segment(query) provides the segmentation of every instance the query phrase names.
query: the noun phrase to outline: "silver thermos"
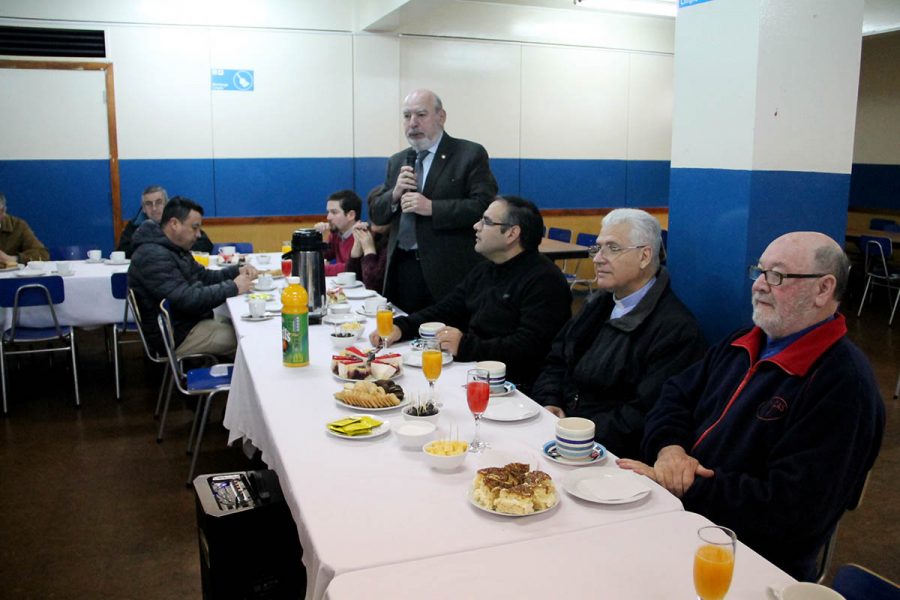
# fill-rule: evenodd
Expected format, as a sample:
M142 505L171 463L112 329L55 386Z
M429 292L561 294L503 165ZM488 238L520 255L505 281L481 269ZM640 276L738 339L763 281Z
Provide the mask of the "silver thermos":
M300 282L307 291L309 299L308 305L311 318L320 317L325 313L326 304L325 300L326 294L324 259L323 252L325 248L321 233L315 229L297 229L292 236L292 275L300 277Z

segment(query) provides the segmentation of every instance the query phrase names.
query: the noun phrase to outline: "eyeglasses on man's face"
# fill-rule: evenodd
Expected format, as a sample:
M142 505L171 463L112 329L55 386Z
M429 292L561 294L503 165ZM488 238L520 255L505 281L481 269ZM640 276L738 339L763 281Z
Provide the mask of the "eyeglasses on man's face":
M758 266L751 265L748 269L748 273L749 277L752 281L756 281L762 274L767 284L771 286L778 286L782 284L784 279L810 279L819 278L827 275L827 273L809 274L799 274L783 273L773 270L765 270Z
M488 216L484 215L480 220L480 222L483 226L488 227L493 226L510 227L514 224L505 222L498 222L494 221Z
M647 247L647 245L620 246L617 244L610 242L605 244L597 244L593 245L588 248L588 254L591 259L595 258L599 254L605 258L611 260L619 256L629 250L643 248Z

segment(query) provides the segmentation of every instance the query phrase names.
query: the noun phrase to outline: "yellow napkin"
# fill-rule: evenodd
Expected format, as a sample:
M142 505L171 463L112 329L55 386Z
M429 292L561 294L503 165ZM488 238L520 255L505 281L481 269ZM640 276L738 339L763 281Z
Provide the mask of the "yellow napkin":
M369 416L362 416L360 417L349 417L337 420L327 424L328 429L341 435L351 436L366 435L371 433L372 429L382 425L382 422Z

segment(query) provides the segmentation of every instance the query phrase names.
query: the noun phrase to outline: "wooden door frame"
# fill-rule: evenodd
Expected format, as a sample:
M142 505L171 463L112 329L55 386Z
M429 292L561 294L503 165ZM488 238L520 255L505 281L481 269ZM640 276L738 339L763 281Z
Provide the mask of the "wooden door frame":
M0 60L0 68L9 69L88 71L103 71L105 75L105 83L109 153L110 183L112 202L112 207L114 243L118 244L119 235L122 229L120 180L117 135L114 76L113 63L99 62L10 60Z

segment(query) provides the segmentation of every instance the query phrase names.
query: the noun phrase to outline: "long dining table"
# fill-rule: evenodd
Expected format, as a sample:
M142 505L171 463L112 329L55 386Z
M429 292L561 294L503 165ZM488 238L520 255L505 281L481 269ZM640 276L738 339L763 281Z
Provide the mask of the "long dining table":
M358 412L338 403L333 396L344 384L331 373L330 325L310 326L310 365L297 369L282 366L280 317L254 323L241 318L249 313L246 298L240 295L227 301L239 340L231 389L224 418L230 443L246 440L261 451L264 462L277 473L299 532L308 578L308 598L322 598L333 577L354 571L509 544L640 519L647 516L683 511L679 500L648 479L652 492L641 500L625 504L604 505L574 500L559 488L560 502L553 510L532 516L511 517L487 513L471 504L467 495L477 468L523 462L548 473L557 482L574 467L558 464L543 457L542 444L554 438L556 417L519 392L490 401L516 401L533 408L533 416L516 422L482 420L481 435L492 447L483 454L470 454L457 472L442 472L430 469L421 450L403 448L392 433L375 439L337 439L326 432L326 423ZM471 439L475 422L467 407L463 385L469 365L455 362L445 365L436 387L441 407L438 428L440 435ZM420 368L405 365L397 381L407 394L426 393L427 385ZM394 428L405 420L399 409L373 413ZM354 312L362 309L362 291L349 301ZM410 351L405 342L389 349L400 354ZM374 328L374 319L365 319L366 334ZM614 467L614 456L610 454L601 464Z

